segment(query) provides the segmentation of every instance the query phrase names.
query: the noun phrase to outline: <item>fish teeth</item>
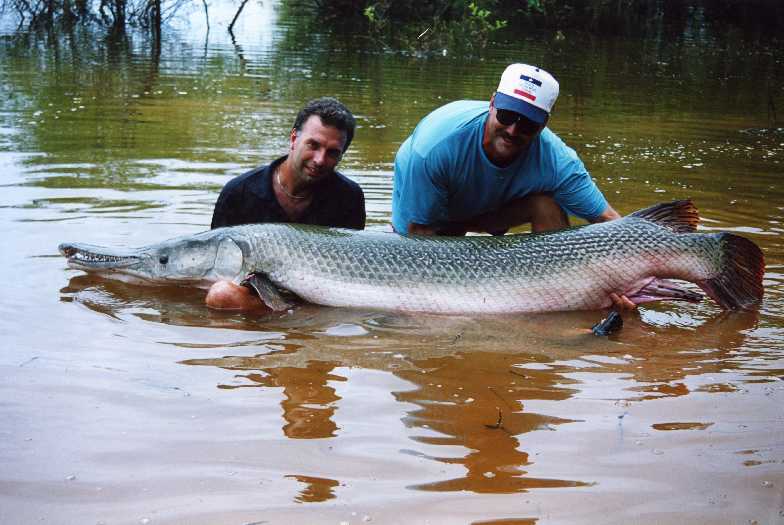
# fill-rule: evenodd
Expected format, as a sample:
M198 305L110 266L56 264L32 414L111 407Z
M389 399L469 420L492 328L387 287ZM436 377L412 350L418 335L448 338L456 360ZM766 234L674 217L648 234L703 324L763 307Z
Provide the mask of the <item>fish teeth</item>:
M78 252L70 256L71 258L77 260L85 262L118 262L129 259L127 257L99 254Z

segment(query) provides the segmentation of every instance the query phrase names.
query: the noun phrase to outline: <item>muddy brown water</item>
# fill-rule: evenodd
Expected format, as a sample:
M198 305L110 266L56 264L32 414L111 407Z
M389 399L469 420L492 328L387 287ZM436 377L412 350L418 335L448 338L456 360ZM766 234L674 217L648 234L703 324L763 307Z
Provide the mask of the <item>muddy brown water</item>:
M75 34L49 45L7 29L0 39L0 155L3 294L0 315L0 523L178 523L201 524L295 523L784 523L784 192L781 182L784 153L784 67L776 45L700 35L654 41L534 38L496 46L482 56L396 54L308 30L273 2L244 12L236 43L222 34L232 10L215 7L209 36L197 10L174 21L158 57L139 35L114 43ZM587 331L603 312L484 317L448 317L304 306L285 316L209 312L201 290L133 286L67 269L55 247L65 240L132 247L207 228L217 192L228 179L283 152L294 112L307 98L335 94L354 110L361 126L341 169L361 184L367 195L370 229L388 229L393 153L421 116L444 102L460 98L488 99L503 66L516 59L545 65L561 80L562 92L551 127L578 151L614 206L624 214L659 201L691 197L701 211L704 231L734 231L757 242L766 254L765 299L758 312L725 314L711 303L644 305L615 337L597 339Z

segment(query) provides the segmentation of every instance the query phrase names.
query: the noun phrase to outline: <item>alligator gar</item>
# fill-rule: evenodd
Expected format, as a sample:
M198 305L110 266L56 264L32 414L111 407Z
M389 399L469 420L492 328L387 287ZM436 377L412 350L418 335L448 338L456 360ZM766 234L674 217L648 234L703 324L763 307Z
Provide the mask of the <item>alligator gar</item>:
M146 283L208 286L218 280L242 281L249 273L257 276L263 285L256 289L269 305L279 289L286 290L311 303L332 306L455 314L531 312L598 309L610 306L610 293L624 294L636 304L659 300L701 301L702 295L668 280L677 279L695 283L723 309L753 309L763 298L764 257L760 249L751 240L729 233L696 233L699 217L690 200L656 205L613 221L542 234L454 237L407 237L380 231L358 231L289 224L257 224L222 228L182 237L136 249L112 249L77 243L58 246L70 267Z

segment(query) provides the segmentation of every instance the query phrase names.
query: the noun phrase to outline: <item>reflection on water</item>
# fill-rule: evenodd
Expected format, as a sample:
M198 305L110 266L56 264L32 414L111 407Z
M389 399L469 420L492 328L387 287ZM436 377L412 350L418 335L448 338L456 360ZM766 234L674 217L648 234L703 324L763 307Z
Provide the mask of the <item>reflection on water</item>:
M208 326L247 330L250 336L238 343L206 344L179 341L178 347L250 352L182 360L181 364L221 368L231 373L218 387L227 390L261 387L281 392L282 432L287 438L310 439L338 438L348 430L337 423L342 398L335 386L348 380L336 369L375 369L393 374L411 386L406 390L391 392L399 403L415 406L400 419L412 443L400 453L464 468L462 476L420 482L409 487L429 491L469 491L477 493L509 493L541 488L575 487L593 484L592 479L571 479L566 471L557 479L529 475L528 468L535 460L526 448L526 434L533 432L558 432L563 425L582 424L581 419L564 418L528 408L532 401L560 402L576 396L597 396L625 406L667 398L689 396L693 391L717 394L737 391L751 374L762 374L759 380L774 382L783 374L760 366L768 359L781 360L780 353L748 348L747 334L759 325L757 312L724 313L701 319L687 313L688 305L678 314L648 310L640 317L631 317L615 342L592 336L588 328L596 313L585 312L479 320L365 312L305 306L290 314L259 319L237 314L204 315L203 295L189 290L154 288L140 300L123 299L117 295L138 294L139 288L78 275L63 292L63 300L75 300L99 312L118 318L131 314L153 322L192 326ZM654 430L706 430L714 424L716 416L707 415L699 422L665 420L651 425ZM331 496L335 481L315 478L296 501L314 501ZM425 452L416 448L418 442L442 453ZM716 378L734 373L736 378L717 383ZM269 335L280 339L256 338L260 330Z
M298 503L321 502L335 498L335 494L333 488L339 486L339 482L334 480L309 476L297 475L290 475L286 478L294 479L306 485L295 499Z
M46 519L46 507L68 508L67 501L95 501L93 522L123 521L150 507L172 522L258 522L269 518L243 508L281 509L282 522L310 522L307 515L284 514L320 501L331 522L355 521L365 515L359 507L388 509L377 521L437 521L465 523L605 522L595 509L614 509L620 523L685 508L691 521L776 521L783 452L779 442L784 371L784 191L782 187L784 68L776 44L742 42L732 35L642 42L628 39L515 38L476 57L420 57L381 52L350 36L320 34L274 2L248 4L232 40L223 32L237 5L210 4L209 34L200 7L173 22L158 53L141 34L110 41L83 28L52 40L10 31L0 37L0 162L3 191L0 228L8 248L0 266L6 278L1 313L3 391L0 496L9 500L18 523ZM550 65L563 89L550 126L578 151L614 206L625 214L658 201L692 197L700 210L703 231L735 231L759 243L766 255L765 299L759 312L722 314L713 303L649 305L625 319L623 331L609 338L595 338L589 330L603 312L476 318L427 316L302 306L292 313L259 315L205 309L203 289L142 287L68 271L55 249L61 241L137 246L207 229L218 190L229 178L282 154L296 110L308 99L331 94L343 100L358 115L357 137L340 166L365 189L370 228L388 229L392 162L396 149L424 114L451 99L488 99L505 64L519 60ZM390 513L387 500L402 503Z
M540 521L532 517L531 519L503 518L505 519L493 520L489 520L475 521L470 524L472 525L535 525Z
M685 422L675 422L671 423L659 423L652 425L653 429L666 431L671 430L704 430L712 425L713 423Z
M531 399L567 399L573 391L555 386L561 378L556 374L539 374L534 378L512 374L510 367L525 361L525 355L510 355L479 352L474 353L462 352L457 355L415 362L421 370L400 372L401 376L418 386L414 391L396 393L397 400L415 403L421 407L407 416L404 423L418 430L411 438L419 442L470 450L464 455L429 458L447 463L464 465L466 472L465 477L421 484L416 488L435 491L464 491L500 493L517 492L533 488L580 486L580 482L533 478L526 475L524 467L530 464L529 454L525 452L519 436L531 431L544 429L554 431L556 425L575 422L526 411L523 401ZM472 377L473 381L465 382L465 377Z
M332 419L334 414L337 401L341 399L328 384L329 381L346 381L346 378L331 373L337 363L308 362L304 369L285 367L262 369L260 373L253 373L236 377L252 382L252 384L236 385L222 385L221 388L237 388L251 386L273 387L282 388L284 399L281 403L284 418L286 422L282 430L287 437L307 439L332 437L336 435L337 426ZM225 368L220 360L187 360L183 364L219 366Z

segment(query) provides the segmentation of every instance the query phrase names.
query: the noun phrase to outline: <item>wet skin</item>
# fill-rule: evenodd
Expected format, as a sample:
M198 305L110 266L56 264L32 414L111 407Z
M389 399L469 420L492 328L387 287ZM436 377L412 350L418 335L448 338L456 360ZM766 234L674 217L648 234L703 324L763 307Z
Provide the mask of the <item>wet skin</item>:
M303 125L301 130L292 129L290 136L289 157L280 165L280 179L287 193L298 197L307 195L313 191L313 186L328 177L334 174L334 170L341 159L346 139L346 133L332 126L325 125L319 116L313 114Z
M489 116L486 120L482 143L484 151L490 161L497 166L502 167L508 166L527 150L531 143L539 134L545 126L546 122L536 128L530 128L524 125L521 120L516 121L510 125L504 125L497 118L497 110L494 105L494 95L490 102Z

